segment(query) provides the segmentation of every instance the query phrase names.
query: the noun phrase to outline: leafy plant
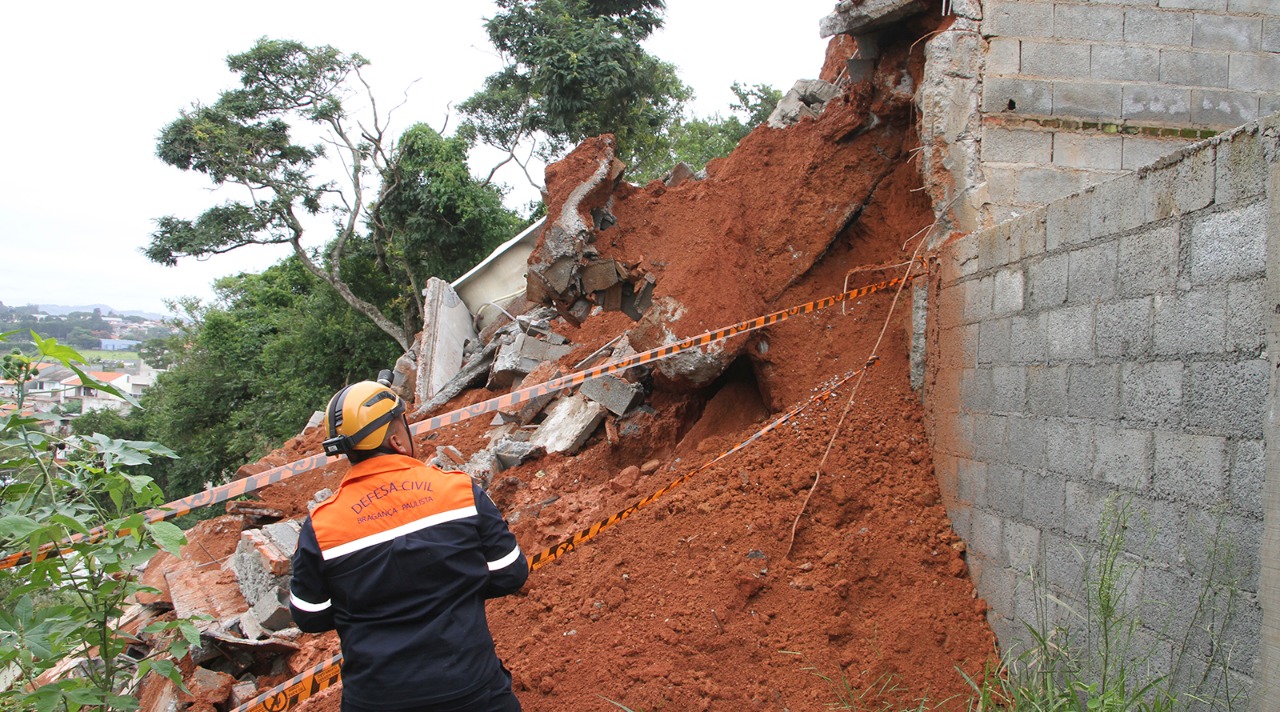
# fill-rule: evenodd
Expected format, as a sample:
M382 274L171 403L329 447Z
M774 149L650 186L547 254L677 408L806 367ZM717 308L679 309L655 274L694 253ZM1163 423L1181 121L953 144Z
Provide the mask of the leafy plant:
M174 453L158 443L118 440L100 434L62 438L43 433L38 415L26 409L24 385L47 363L58 363L75 371L84 385L132 401L129 395L91 378L79 366L84 360L74 349L32 333L36 354L30 357L16 351L3 358L2 376L20 385L0 417L0 544L7 553L40 552L20 567L0 570L0 588L5 597L0 612L0 667L16 677L13 686L0 693L0 702L34 710L136 709L130 686L152 670L181 685L180 674L169 656L181 657L200 636L190 621L162 622L143 631L172 639L168 647L136 658L131 652L134 639L120 629L127 601L146 588L139 583L134 572L161 548L177 554L185 539L180 529L168 522L147 522L139 510L162 503L162 494L150 478L130 472L133 467L148 463L152 457L174 457ZM3 342L15 332L0 333Z

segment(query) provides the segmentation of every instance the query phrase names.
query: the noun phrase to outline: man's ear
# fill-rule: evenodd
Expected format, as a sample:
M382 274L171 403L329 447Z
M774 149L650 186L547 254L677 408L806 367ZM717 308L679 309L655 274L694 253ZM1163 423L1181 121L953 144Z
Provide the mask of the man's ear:
M412 457L414 454L414 445L407 427L397 420L397 424L393 425L387 439L387 444L395 451L400 454Z

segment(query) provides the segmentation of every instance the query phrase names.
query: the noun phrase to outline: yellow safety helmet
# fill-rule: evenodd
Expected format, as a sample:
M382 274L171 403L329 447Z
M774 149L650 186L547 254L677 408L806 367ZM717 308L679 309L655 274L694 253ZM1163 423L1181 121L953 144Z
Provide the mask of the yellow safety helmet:
M323 443L325 453L330 456L377 449L383 445L391 421L405 412L405 404L388 386L372 381L362 381L345 387L332 397L325 411L324 426L329 436Z

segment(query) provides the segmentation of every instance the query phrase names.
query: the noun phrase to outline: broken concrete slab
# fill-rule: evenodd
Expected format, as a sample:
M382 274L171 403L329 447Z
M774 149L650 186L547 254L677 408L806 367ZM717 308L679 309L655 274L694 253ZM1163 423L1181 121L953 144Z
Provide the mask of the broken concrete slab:
M659 178L667 187L676 187L688 181L697 179L697 175L685 162L678 162L672 169Z
M821 80L798 80L780 101L768 119L768 125L773 128L783 128L799 122L803 117L815 118L822 113L827 102L840 95L841 90L834 85Z
M629 383L612 375L606 375L584 382L578 391L594 401L602 405L616 415L622 415L634 406L643 401L645 395L643 387L636 383Z
M539 458L546 454L545 448L527 441L523 441L511 438L502 438L494 446L492 450L494 456L502 470L517 466L529 460Z
M495 353L500 345L500 339L495 338L482 349L472 354L457 374L427 401L421 404L414 414L415 419L428 415L442 407L464 390L480 383L488 373Z
M284 512L280 510L266 505L260 502L244 500L231 500L226 503L226 513L241 516L245 524L253 528L257 528L269 523L276 522L284 518Z
M579 394L557 400L547 410L547 417L530 439L531 444L543 447L548 452L560 452L571 454L581 448L594 432L604 418L604 407Z
M729 365L742 347L742 343L733 344L734 350L726 349L726 342L722 341L681 352L673 356L654 362L653 371L667 380L663 387L673 387L677 390L704 387L716 379ZM654 301L654 306L628 334L628 346L644 351L677 343L682 339L675 334L675 326L685 313L684 307L676 300L670 297L662 297Z
M423 291L424 299L424 329L417 345L417 402L428 401L439 392L457 375L464 365L463 354L467 340L478 340L470 311L450 285L442 280L432 277Z
M819 21L819 33L822 38L832 37L837 34L863 34L869 31L885 27L926 9L928 4L920 0L843 0L836 5L833 13Z
M512 342L499 348L492 364L488 386L491 389L509 388L517 377L527 375L540 364L548 361L555 362L572 351L572 346L567 344L559 345L546 342L524 333L519 333Z

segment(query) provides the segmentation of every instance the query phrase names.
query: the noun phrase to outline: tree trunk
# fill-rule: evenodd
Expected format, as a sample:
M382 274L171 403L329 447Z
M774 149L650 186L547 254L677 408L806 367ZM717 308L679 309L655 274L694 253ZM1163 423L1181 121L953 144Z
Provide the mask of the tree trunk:
M320 268L301 247L299 241L296 239L291 241L294 251L308 271L330 285L351 307L367 317L397 342L404 351L408 351L410 347L405 331L383 315L377 307L355 295L351 290L335 273L331 274Z

